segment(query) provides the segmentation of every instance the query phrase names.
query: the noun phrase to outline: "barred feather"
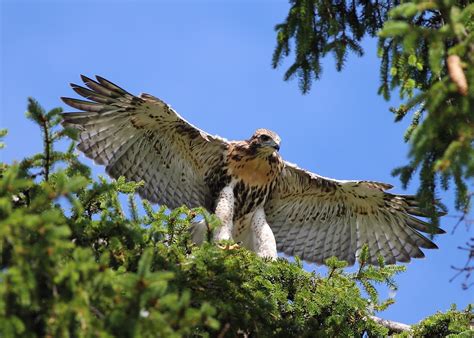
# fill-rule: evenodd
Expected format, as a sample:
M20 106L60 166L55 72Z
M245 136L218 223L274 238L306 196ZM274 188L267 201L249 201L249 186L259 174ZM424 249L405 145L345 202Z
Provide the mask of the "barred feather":
M353 264L358 253L364 244L369 245L370 263L376 264L379 254L383 257L386 263L409 262L411 258L425 257L420 248L436 249L435 244L419 232L439 234L445 231L413 216L426 216L420 209L414 197L386 193L385 190L392 188L389 184L367 181L341 181L325 178L303 170L286 162L285 168L272 195L270 195L265 207L268 222L275 231L278 249L288 254L295 254L307 261L323 264L326 259L333 256Z
M113 177L125 176L128 180L145 181L145 186L138 192L145 198L174 208L186 204L191 207L203 206L212 209L214 194L210 189L206 181L212 179L212 175L224 165L224 152L228 143L222 139L210 135L190 124L182 118L164 102L148 94L137 97L98 75L95 81L85 76L80 76L87 88L75 84L71 84L74 91L90 101L71 98L62 98L65 103L81 111L63 114L63 125L75 128L80 132L78 148L97 163L105 165L108 173Z

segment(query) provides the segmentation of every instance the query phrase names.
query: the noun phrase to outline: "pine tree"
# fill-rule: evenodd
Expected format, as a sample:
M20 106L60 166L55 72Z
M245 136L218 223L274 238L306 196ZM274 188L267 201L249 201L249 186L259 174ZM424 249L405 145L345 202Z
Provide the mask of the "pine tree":
M203 216L208 221L210 232L218 220L203 209L190 209L183 207L170 211L163 207L155 208L145 200L138 202L134 192L143 182L127 182L122 178L112 181L102 177L94 181L89 167L79 162L73 143L63 152L57 143L66 136L74 137L74 130L58 128L61 109L57 108L47 112L34 100L30 98L27 116L42 129L44 151L15 163L0 165L0 337L154 337L211 336L224 337L247 336L271 337L356 336L385 336L389 331L372 316L374 311L382 311L393 303L392 299L380 300L374 285L383 284L395 289L393 277L404 269L399 266L367 266L368 249L364 247L359 259L359 270L352 274L342 271L346 264L333 258L326 261L330 271L327 276L320 276L303 270L301 262L292 263L284 259L269 262L242 248L231 249L231 243L206 243L199 248L191 243L188 229L192 220ZM431 333L460 333L469 330L469 322L473 317L472 309L462 311L451 310L447 315L438 315L416 328Z
M403 102L400 106L391 109L395 116L395 121L400 121L410 114L411 123L404 136L409 145L409 163L393 170L392 174L399 177L405 189L414 175L418 174L421 182L417 194L425 210L430 214L433 224L438 224L437 204L446 210L437 197L439 189L448 190L453 182L455 189L455 209L461 212L461 221L469 214L474 192L474 6L467 0L407 0L403 1L371 0L352 1L290 0L291 8L285 21L275 27L277 34L277 44L273 57L273 67L278 67L282 59L290 55L294 42L294 61L285 74L285 81L297 75L303 93L309 92L312 82L321 76L321 58L330 53L334 54L337 70L342 70L349 51L361 57L363 52L360 42L364 36L378 37L378 54L381 60L380 69L381 84L378 93L388 100L397 88ZM470 258L474 257L474 237L465 246ZM468 260L464 271L474 269Z

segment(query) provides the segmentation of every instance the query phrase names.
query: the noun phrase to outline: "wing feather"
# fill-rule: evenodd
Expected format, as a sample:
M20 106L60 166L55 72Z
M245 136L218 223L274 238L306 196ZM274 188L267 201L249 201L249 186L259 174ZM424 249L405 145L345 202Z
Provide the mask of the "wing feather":
M312 226L308 223L302 225L296 237L295 246L295 250L294 255L303 256L304 254L305 248L305 244Z
M436 234L445 232L414 216L426 216L420 208L414 196L397 195L384 191L393 187L389 184L369 181L342 181L330 179L311 173L285 162L285 167L274 190L264 206L268 222L274 230L278 249L288 254L296 254L306 261L323 264L325 259L334 256L354 264L356 256L364 244L368 244L371 264L377 264L378 256L382 256L386 263L407 262L412 258L417 258L425 256L420 248L436 248L435 244L419 232Z
M78 99L68 98L63 98L63 101L70 106L77 109L89 112L99 112L104 109L104 105L96 102L92 102Z
M132 96L132 95L120 87L106 79L102 77L97 75L96 78L101 85L106 88L113 92L123 95L128 95Z
M313 254L314 254L314 248L313 250L314 243L316 240L319 231L318 227L314 227L311 223L309 223L311 229L307 240L305 244L305 247L304 256L307 257ZM300 256L303 257L303 255ZM278 239L277 242L278 244Z
M351 227L349 221L349 217L347 214L341 221L342 226L340 230L339 239L339 243L337 243L333 244L339 248L339 252L335 252L334 255L338 257L348 257L351 249L352 236Z
M350 245L348 249L344 254L341 259L347 260L348 264L353 265L355 262L355 254L353 253L357 252L358 248L358 235L357 228L358 227L354 226L356 219L353 213L349 212L347 224L350 232Z
M320 227L315 243L318 248L320 248L320 250L314 250L314 246L313 249L313 256L314 261L320 264L323 264L326 258L324 255L325 254L324 249L325 237L326 239L329 227L325 223L324 226Z
M100 93L94 91L80 86L72 83L70 85L75 92L85 98L99 103L108 104L114 103L115 99L109 97Z
M341 241L343 237L346 237L351 234L343 231L346 223L345 223L343 218L342 218L340 219L339 219L334 228L332 241L329 246L328 251L328 256L334 256L341 257L342 255L342 241Z
M93 80L85 76L81 76L86 87L71 84L74 91L86 99L62 98L65 103L82 111L63 114L63 125L77 129L79 133L79 141L78 148L97 163L106 165L106 171L113 177L125 176L127 180L144 181L145 185L139 191L141 196L153 202L164 204L172 208L185 204L190 207L203 206L212 210L215 192L211 191L208 182L216 172L222 169L225 163L224 155L228 145L227 141L216 136L212 136L188 123L163 101L148 94L143 94L139 97L133 95L122 88L100 76Z
M121 92L124 90L118 92L111 90L97 82L81 74L81 78L85 85L95 92L96 92L110 98L114 98L116 99L120 98L124 96L134 96L130 94Z
M380 226L381 230L385 237L385 252L384 259L387 264L393 264L402 259L401 253L404 251L401 243L398 237L393 235L393 233L388 226L388 222L384 222L381 214L375 214L374 216L378 225ZM404 255L409 257L407 254Z

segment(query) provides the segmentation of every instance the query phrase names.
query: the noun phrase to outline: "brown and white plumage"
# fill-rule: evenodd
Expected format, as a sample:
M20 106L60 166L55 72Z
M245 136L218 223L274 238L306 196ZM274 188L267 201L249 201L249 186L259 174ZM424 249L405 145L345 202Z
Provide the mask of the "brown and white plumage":
M323 263L325 259L334 256L354 264L355 254L364 244L368 244L372 263L376 262L378 255L382 256L386 263L407 262L412 258L425 257L420 248L436 248L436 245L418 232L444 233L441 230L413 216L423 214L413 196L396 195L385 192L393 186L384 183L365 181L340 181L322 177L286 163L275 190L265 206L267 219L273 230L279 250L291 255L299 255L302 259L312 262Z
M145 181L145 185L139 192L141 196L155 203L165 204L171 208L175 208L185 204L191 207L203 206L211 209L215 198L208 181L210 176L218 174L222 167L227 142L220 138L212 136L193 126L182 118L168 105L157 98L146 94L136 97L101 77L97 77L97 82L82 75L83 82L89 89L74 84L70 85L78 94L94 102L66 98L62 98L65 103L84 112L64 114L63 125L79 129L79 141L78 148L97 163L106 165L106 171L113 177L125 176L128 180Z
M337 181L313 174L282 160L278 153L280 140L277 134L261 128L248 140L231 142L205 132L188 123L163 101L148 94L135 96L101 77L97 77L97 81L81 76L87 88L72 84L74 90L89 101L63 98L64 102L82 112L64 114L64 125L78 129L80 142L78 148L99 164L104 164L108 173L113 177L125 176L129 180L144 181L146 185L138 192L146 199L174 208L184 204L190 207L203 206L221 218L222 226L215 232L215 240L233 238L263 256L276 257L276 249L311 262L323 263L325 259L334 256L354 264L356 254L364 243L368 243L372 263L376 263L378 254L388 263L407 262L413 257L424 257L420 248L436 248L434 244L419 232L439 233L443 231L413 216L423 216L413 196L394 195L386 192L390 185L367 181Z

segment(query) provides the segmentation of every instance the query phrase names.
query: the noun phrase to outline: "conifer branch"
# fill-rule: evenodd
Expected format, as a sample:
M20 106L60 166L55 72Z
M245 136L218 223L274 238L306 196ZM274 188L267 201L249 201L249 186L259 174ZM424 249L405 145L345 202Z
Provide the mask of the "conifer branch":
M384 326L385 327L389 330L388 334L401 333L406 331L410 331L411 327L411 326L406 324L394 321L389 320L374 316L370 316L371 319L380 325Z
M49 176L51 165L51 148L52 146L50 136L50 130L48 121L43 114L40 114L40 119L42 127L44 139L43 138L44 146L44 175L45 181L49 181Z
M145 215L136 206L132 197L129 201L130 214L124 212L120 196L132 196L143 183L127 182L122 177L112 182L104 178L94 181L87 170L77 164L77 155L68 150L52 152L49 182L37 182L24 172L42 165L36 161L22 161L22 169L16 164L4 165L0 178L1 221L0 250L0 337L35 336L260 336L387 336L389 329L371 317L373 311L383 311L393 300L380 301L375 284L382 284L394 288L393 278L404 267L385 265L381 259L377 267L366 265L369 252L365 246L360 252L361 269L355 274L344 272L345 263L331 257L325 262L331 270L330 277L305 271L298 258L293 262L283 259L272 261L262 259L246 249L222 250L215 244L206 242L199 248L190 242L189 227L196 216L208 220L212 231L217 219L200 208L191 210L183 206L170 212L164 206L155 211L147 201L143 203ZM458 334L469 329L469 322L473 317L471 307L463 311L453 310L433 316L411 329L420 336ZM30 116L43 128L38 113L42 110L38 104ZM31 198L29 206L22 202L23 193L27 189ZM51 114L45 114L50 128L56 126ZM66 168L60 169L52 164L61 159ZM89 209L90 216L83 215L87 205L98 205ZM47 154L38 154L30 158L40 159ZM367 291L368 296L362 293L359 284ZM51 150L59 138L53 138Z

